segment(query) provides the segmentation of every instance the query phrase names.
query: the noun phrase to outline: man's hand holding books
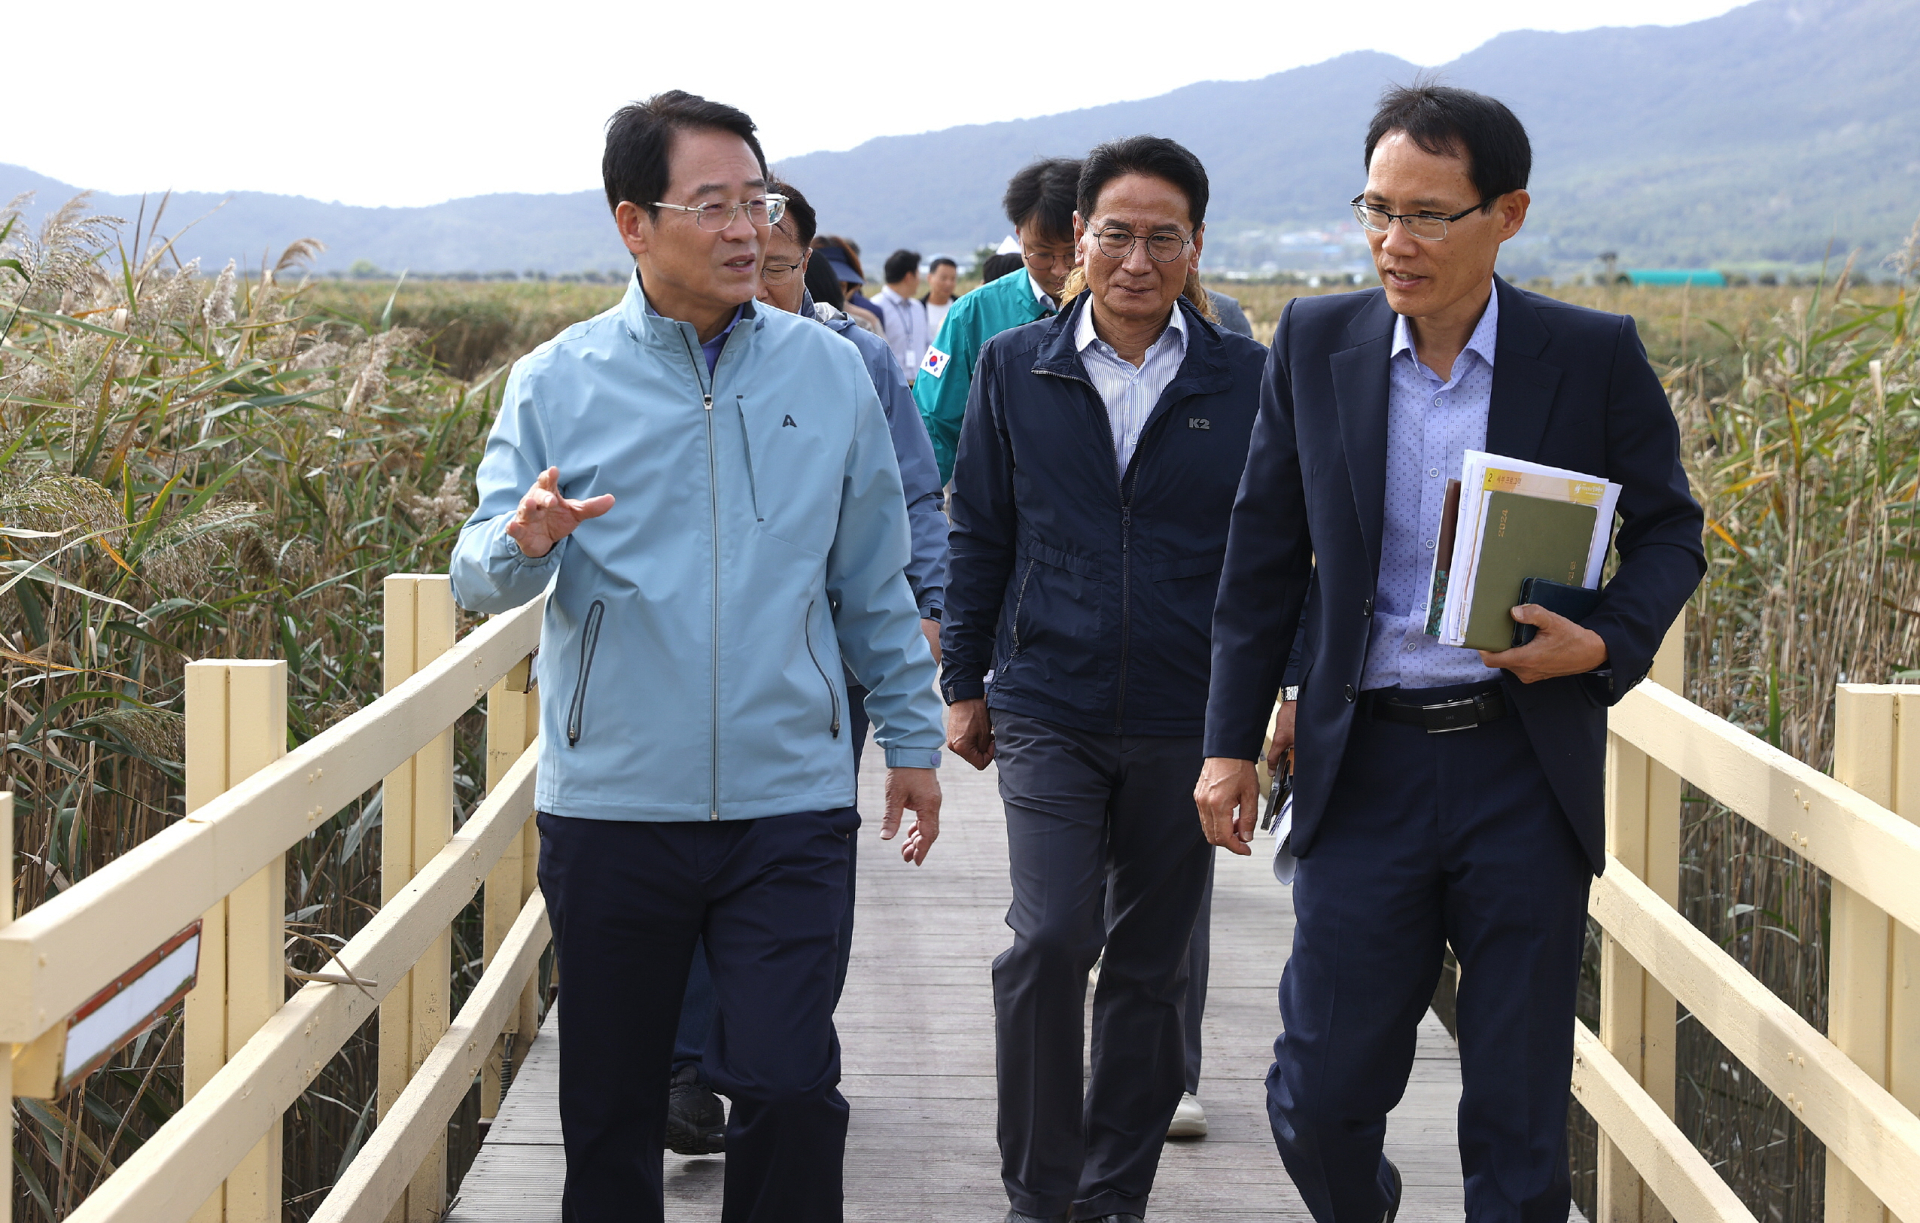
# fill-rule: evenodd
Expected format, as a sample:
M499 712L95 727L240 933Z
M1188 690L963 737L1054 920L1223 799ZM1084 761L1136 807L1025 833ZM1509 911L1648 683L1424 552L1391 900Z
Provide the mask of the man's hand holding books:
M1481 650L1479 654L1484 666L1508 670L1523 683L1593 671L1606 665L1608 654L1605 642L1599 635L1554 612L1536 604L1523 604L1512 608L1510 614L1516 623L1534 625L1537 634L1524 645L1497 652Z

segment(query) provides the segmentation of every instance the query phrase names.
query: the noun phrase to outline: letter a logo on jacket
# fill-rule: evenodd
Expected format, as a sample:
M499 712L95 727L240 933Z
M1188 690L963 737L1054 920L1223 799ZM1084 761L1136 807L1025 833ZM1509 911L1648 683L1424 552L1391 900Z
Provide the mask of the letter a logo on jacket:
M791 415L789 414L783 417L782 427L797 427L796 423Z

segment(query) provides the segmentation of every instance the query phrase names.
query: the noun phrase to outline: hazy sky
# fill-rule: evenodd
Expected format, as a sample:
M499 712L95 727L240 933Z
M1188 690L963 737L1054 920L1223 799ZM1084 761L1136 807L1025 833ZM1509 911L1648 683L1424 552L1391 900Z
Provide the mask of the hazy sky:
M1729 0L1382 0L1328 3L1217 0L1171 5L1036 4L1031 0L841 0L810 6L655 0L426 4L413 0L339 0L316 7L219 0L150 1L96 0L82 7L39 0L9 7L7 76L15 112L0 130L0 158L73 184L114 192L254 189L371 205L411 205L498 191L554 192L596 187L603 121L620 103L676 86L741 105L758 121L770 157L849 147L871 137L1022 117L1159 94L1195 80L1253 78L1363 48L1384 51L1423 65L1440 65L1505 30L1687 23L1732 9ZM1041 13L1074 13L1066 25L1040 22ZM75 38L76 13L98 36Z

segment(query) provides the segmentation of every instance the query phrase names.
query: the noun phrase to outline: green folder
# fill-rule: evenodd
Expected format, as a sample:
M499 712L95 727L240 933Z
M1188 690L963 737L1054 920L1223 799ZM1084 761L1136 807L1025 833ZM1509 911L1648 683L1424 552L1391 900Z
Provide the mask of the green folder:
M1489 493L1464 644L1469 648L1499 652L1512 646L1514 624L1509 611L1520 602L1520 585L1527 577L1540 578L1582 587L1594 534L1597 511L1596 507L1505 492Z

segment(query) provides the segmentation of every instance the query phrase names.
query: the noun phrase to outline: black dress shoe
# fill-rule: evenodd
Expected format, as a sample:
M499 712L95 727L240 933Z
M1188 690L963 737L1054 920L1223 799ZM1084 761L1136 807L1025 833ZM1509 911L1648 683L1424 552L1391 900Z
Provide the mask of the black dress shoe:
M1067 1217L1064 1213L1053 1216L1033 1216L1009 1209L1003 1223L1067 1223Z
M686 1155L710 1155L724 1152L726 1120L724 1108L719 1098L701 1082L697 1066L689 1065L680 1070L671 1081L666 1123L666 1146L676 1153Z
M1087 1223L1144 1223L1142 1216L1129 1213L1116 1213L1103 1216L1087 1221Z
M1403 1196L1403 1184L1401 1175L1396 1165L1382 1157L1392 1181L1391 1196L1382 1223L1394 1223Z

